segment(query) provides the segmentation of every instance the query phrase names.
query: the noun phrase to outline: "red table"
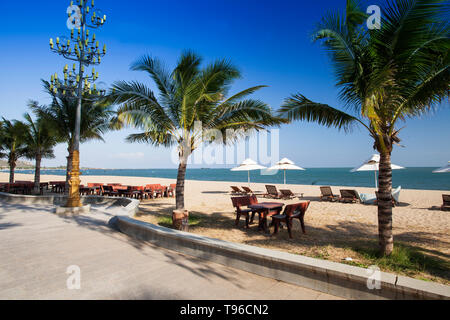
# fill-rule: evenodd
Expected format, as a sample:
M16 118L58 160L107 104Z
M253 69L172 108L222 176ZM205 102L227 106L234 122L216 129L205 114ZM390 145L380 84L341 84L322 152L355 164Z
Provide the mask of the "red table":
M264 232L269 233L269 230L267 226L267 218L273 215L279 214L281 211L284 205L283 203L269 202L262 202L264 203L253 204L248 206L248 208L252 209L260 213L259 229L262 229Z

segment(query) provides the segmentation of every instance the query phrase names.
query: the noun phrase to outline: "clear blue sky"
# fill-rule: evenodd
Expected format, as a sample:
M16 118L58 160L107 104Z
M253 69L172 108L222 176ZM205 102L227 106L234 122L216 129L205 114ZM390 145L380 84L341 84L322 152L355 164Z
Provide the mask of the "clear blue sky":
M129 71L129 64L143 54L150 54L165 60L168 66L173 66L182 49L191 49L202 55L206 61L225 57L241 68L244 78L236 83L232 90L240 90L250 86L263 84L271 86L253 95L277 109L289 94L300 92L311 99L340 107L328 58L319 45L311 42L310 35L315 25L327 10L345 7L345 0L292 1L280 0L165 0L131 1L96 0L96 4L108 17L107 25L97 32L98 39L108 45L108 53L99 69L100 79L108 85L117 80L141 80L153 87L151 81L143 74ZM22 117L28 100L33 99L45 104L51 102L41 88L40 78L48 79L55 71L60 73L66 61L49 50L48 38L70 34L66 26L66 9L70 1L19 1L0 1L0 41L2 50L0 62L0 116L10 119ZM280 155L291 159L305 167L354 167L374 153L370 136L361 129L348 134L306 123L295 123L281 128ZM450 109L447 102L440 110L421 119L409 120L401 134L403 148L395 148L392 161L405 166L442 166L450 159ZM176 166L170 160L170 151L163 149L157 149L145 145L124 143L124 139L131 130L105 134L105 142L90 142L81 146L82 166L113 168L167 168ZM65 164L66 150L63 144L56 148L56 159L43 161L45 166ZM367 4L378 4L378 0Z

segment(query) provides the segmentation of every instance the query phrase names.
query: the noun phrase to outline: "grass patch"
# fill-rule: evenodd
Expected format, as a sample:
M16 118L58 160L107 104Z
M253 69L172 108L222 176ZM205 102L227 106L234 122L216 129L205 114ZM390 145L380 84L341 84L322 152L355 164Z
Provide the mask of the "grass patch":
M390 256L381 256L377 247L361 247L353 249L361 256L363 261L378 266L383 270L396 272L409 275L415 275L423 273L443 277L448 279L448 271L450 267L449 262L423 253L419 247L413 247L400 243L396 243L393 252ZM423 281L426 278L421 277Z
M165 216L160 216L158 219L158 225L169 228L172 228L172 216L171 216L163 215ZM189 226L194 226L198 225L203 222L203 217L194 214L190 214L189 217Z

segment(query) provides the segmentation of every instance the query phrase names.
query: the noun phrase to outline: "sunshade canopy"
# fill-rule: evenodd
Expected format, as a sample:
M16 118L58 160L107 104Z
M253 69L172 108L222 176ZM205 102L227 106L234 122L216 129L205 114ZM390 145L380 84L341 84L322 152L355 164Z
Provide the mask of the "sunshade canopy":
M351 170L351 172L366 171L379 171L380 154L373 154L371 158L364 162L362 165ZM391 164L392 171L393 170L404 169L406 168L393 164Z
M277 164L269 168L268 170L272 171L279 170L283 170L284 172L284 184L286 184L286 170L300 170L304 171L305 169L295 165L294 162L286 158L280 160Z
M259 165L253 160L251 159L246 159L241 165L230 170L233 171L247 171L248 173L248 183L250 186L250 171L267 169L266 168L266 167Z

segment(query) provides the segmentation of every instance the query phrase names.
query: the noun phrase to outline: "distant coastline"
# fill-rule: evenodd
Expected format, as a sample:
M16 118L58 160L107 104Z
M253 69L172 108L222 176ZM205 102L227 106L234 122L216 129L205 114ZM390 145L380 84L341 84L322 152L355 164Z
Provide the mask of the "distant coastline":
M351 168L307 168L307 171L291 171L287 172L287 184L304 185L318 185L366 187L374 188L374 172L362 172L350 173ZM393 187L401 186L404 189L431 190L450 190L450 175L431 173L436 167L419 167L393 171ZM161 178L176 180L178 169L88 169L81 169L83 176L107 176L128 177ZM187 169L186 180L205 181L215 181L247 183L247 172L233 172L228 169ZM263 183L279 185L283 185L283 172L279 172L274 175L265 175L258 171L252 171L250 175L252 183ZM47 175L66 176L65 169L47 169L42 171L43 176ZM16 173L33 174L35 169L28 169L26 170L17 170Z

